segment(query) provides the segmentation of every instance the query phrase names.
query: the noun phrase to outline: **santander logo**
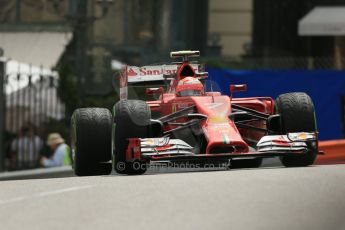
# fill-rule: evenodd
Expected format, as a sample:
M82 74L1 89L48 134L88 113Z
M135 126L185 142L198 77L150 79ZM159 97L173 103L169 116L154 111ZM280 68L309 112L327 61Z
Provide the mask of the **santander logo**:
M163 76L164 74L168 75L172 75L177 73L179 65L171 64L171 65L167 65L147 66L138 67L136 66L127 66L127 73L128 81L126 78L126 81L131 82L138 82L164 80ZM192 68L196 71L198 70L199 66L198 64L191 64Z
M163 74L171 75L172 74L176 74L178 69L178 65L166 65L162 66L142 66L144 67L128 66L127 69L127 76L130 77L136 77L145 76L149 77L154 76L163 76ZM193 68L196 72L198 68L198 66L196 65L192 65Z
M163 70L162 68L155 68L149 67L151 68L144 67L140 67L142 68L135 68L135 71L134 68L130 68L127 70L127 74L129 77L142 76L156 76L163 75L163 73L168 74L173 74L177 72L177 69L167 69Z

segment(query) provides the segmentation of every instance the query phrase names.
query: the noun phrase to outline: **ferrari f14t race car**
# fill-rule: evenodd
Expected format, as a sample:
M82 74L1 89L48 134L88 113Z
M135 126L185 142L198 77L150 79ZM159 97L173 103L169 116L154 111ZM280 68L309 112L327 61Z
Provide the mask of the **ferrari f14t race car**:
M73 167L76 175L82 176L89 175L101 175L110 174L113 168L119 173L133 175L145 173L149 164L155 162L161 163L192 164L218 164L230 162L230 168L253 167L260 167L263 158L272 157L279 157L283 165L287 167L296 167L312 165L318 153L318 142L316 122L313 103L310 97L304 93L288 93L280 95L276 100L268 97L234 98L233 93L246 90L246 85L230 85L230 95L222 95L218 90L205 90L205 85L208 80L208 73L203 70L202 65L189 61L190 57L196 57L200 56L200 51L179 51L170 53L172 58L180 58L182 62L173 62L169 64L138 67L128 66L121 71L119 78L120 100L114 105L112 113L108 110L103 108L82 108L75 111L71 119ZM156 96L155 101L128 100L128 85L153 85L160 82L164 87L146 88L146 94Z

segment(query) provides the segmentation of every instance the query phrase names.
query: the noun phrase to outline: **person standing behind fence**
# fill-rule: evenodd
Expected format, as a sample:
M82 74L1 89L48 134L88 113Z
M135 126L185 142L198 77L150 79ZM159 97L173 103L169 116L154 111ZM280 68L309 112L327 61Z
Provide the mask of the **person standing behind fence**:
M10 146L11 154L11 158L12 166L17 169L24 169L37 167L37 160L40 152L43 146L43 142L40 137L35 134L35 129L32 125L28 125L21 128L20 132L18 133L16 138L11 142L11 148Z
M70 149L68 145L66 144L64 139L63 139L59 133L51 133L50 135L49 133L47 140L47 144L53 152L53 155L49 158L45 157L41 157L40 162L41 166L46 167L54 167L67 165L71 165Z

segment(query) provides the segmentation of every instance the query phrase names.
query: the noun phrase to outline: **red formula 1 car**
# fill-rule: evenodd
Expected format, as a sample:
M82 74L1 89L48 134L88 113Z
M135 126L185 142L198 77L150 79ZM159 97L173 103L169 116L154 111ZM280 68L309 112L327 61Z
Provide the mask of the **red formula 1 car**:
M120 74L120 101L115 104L112 113L106 109L96 108L89 108L77 109L72 116L72 148L75 174L80 175L92 175L109 174L113 168L120 174L141 174L145 172L149 163L155 162L181 164L196 164L200 165L211 164L218 165L230 162L230 168L251 167L260 167L263 158L270 157L280 157L282 164L289 167L307 166L313 164L318 152L318 144L316 123L313 103L309 96L304 93L289 93L280 95L275 101L268 97L244 98L233 98L232 93L246 90L246 85L230 85L230 95L224 95L214 90L207 92L204 87L208 74L202 70L202 65L188 61L189 57L199 56L199 51L180 51L171 53L171 58L181 58L183 62L177 62L169 64L138 67L127 66ZM164 83L167 87L147 88L145 92L149 95L156 95L156 101L128 100L128 84L139 84L152 85L157 82Z

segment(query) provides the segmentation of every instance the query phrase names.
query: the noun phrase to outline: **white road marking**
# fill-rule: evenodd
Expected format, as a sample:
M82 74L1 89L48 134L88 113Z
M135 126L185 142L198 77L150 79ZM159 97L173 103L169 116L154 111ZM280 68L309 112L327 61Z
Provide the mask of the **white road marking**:
M0 200L0 205L12 203L14 203L26 200L31 200L31 199L44 197L61 194L63 193L75 191L79 190L86 189L94 187L93 185L88 185L84 186L79 186L62 189L58 190L43 192L35 194L33 194L29 196L23 196L10 199L6 200Z

